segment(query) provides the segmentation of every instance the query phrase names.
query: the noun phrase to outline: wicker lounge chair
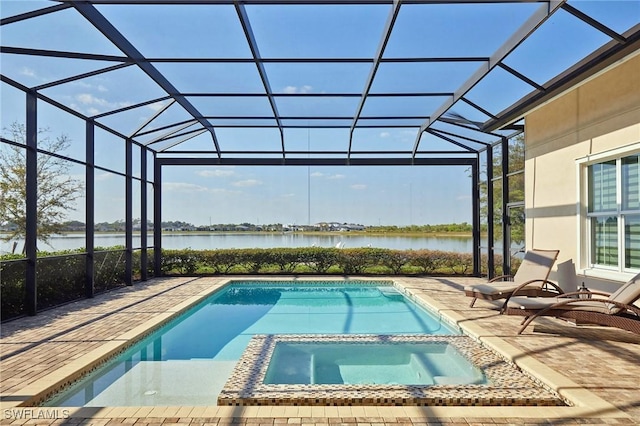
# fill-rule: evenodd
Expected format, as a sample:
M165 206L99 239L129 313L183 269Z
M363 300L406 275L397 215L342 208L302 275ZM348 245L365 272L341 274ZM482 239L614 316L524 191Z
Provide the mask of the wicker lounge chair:
M470 304L472 308L477 299L494 300L503 299L514 294L515 289L518 296L543 297L555 296L564 293L558 285L547 279L559 253L559 250L542 250L534 249L526 252L522 262L515 275L500 275L483 284L470 285L465 287L465 295L473 298Z
M611 294L595 291L566 293L554 298L541 298L511 297L506 299L503 312L509 315L516 315L525 316L519 334L535 319L542 316L549 316L573 321L577 324L590 324L617 327L640 335L640 308L632 304L640 299L640 273L622 286L615 292Z

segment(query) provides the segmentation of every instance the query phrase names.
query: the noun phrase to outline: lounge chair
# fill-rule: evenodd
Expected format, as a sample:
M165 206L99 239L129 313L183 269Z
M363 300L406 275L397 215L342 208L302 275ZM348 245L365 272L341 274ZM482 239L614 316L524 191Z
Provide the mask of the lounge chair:
M562 289L556 284L547 279L559 253L559 250L542 250L534 249L526 252L522 262L515 275L501 275L490 280L486 283L470 285L465 287L465 295L473 298L469 306L473 307L477 299L494 300L503 299L514 294L517 288L516 295L523 296L537 297L556 296L563 293Z
M519 334L535 319L542 316L549 316L573 321L577 324L590 324L617 327L640 335L640 308L632 304L640 299L640 273L622 286L615 292L611 294L595 291L566 293L553 298L541 298L511 297L506 300L503 310L504 314L525 316Z

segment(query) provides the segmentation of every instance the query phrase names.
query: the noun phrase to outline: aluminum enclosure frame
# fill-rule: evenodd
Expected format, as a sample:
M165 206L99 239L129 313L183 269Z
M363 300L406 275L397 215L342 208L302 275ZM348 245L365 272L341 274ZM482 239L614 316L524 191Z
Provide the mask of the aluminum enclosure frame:
M480 223L486 219L489 244L487 267L489 277L494 275L493 185L487 185L487 218L480 217L481 156L486 156L486 182L494 180L493 147L501 146L503 190L501 223L505 226L508 197L508 139L524 130L518 123L527 112L602 71L624 57L640 50L640 23L623 33L618 33L600 21L571 5L569 0L532 0L524 2L508 0L115 0L91 0L87 1L52 1L52 6L0 19L0 28L47 15L53 17L64 11L75 11L123 54L114 55L1 45L0 54L31 57L103 61L109 65L93 71L76 73L56 80L32 86L1 73L0 81L25 93L26 99L26 252L27 312L32 315L37 312L37 207L38 101L45 102L84 121L86 129L85 181L86 187L86 239L85 296L94 296L95 169L95 129L99 128L125 141L124 167L126 210L125 247L127 284L132 284L133 220L134 184L154 185L153 201L155 276L160 274L162 201L162 169L166 166L218 165L223 166L466 166L471 168L471 180L474 275L481 274ZM389 5L389 11L373 57L264 57L246 8L255 5L293 6ZM385 51L401 10L406 5L502 4L529 3L537 5L535 12L490 56L385 57ZM150 7L167 5L228 6L234 9L251 54L250 58L184 57L148 57L97 9L101 5ZM254 97L255 93L188 92L179 90L159 69L158 64L249 64L255 66L265 93L257 95L267 99L270 115L220 116L203 114L190 99L201 97ZM569 14L612 40L550 80L541 84L508 64L505 59L558 12ZM91 115L81 113L42 91L132 67L137 68L164 92L161 96ZM266 68L271 64L362 64L370 66L363 91L304 94L281 93L274 90ZM478 64L477 69L455 91L375 92L371 88L382 64L457 63ZM532 88L531 92L502 111L496 112L469 99L469 92L495 69L500 69ZM293 97L314 97L357 98L354 115L300 115L280 114L278 100ZM412 150L355 150L353 140L356 129L413 127L415 132ZM252 149L244 151L221 148L216 130L226 127L277 129L280 139L279 150ZM313 150L287 149L285 129L348 129L348 142L343 150ZM420 115L400 114L364 115L363 110L368 99L401 97L447 98L436 109L421 111ZM134 131L128 134L104 124L100 120L160 102L167 104ZM150 129L150 125L172 105L181 106L191 118ZM460 102L488 118L483 121L471 121L455 113L454 108ZM210 150L182 149L186 142L202 134L207 134L211 141ZM452 146L450 150L434 150L424 142L424 136L431 136ZM141 152L140 177L134 179L132 150L135 145ZM141 220L146 223L148 215L146 190L140 192ZM147 280L147 245L141 244L142 280ZM147 158L153 158L154 177L151 183L147 177ZM503 268L507 273L509 249L503 241ZM220 119L243 121L240 125L213 124ZM418 127L394 124L404 120L420 120ZM324 120L342 124L290 124ZM275 124L255 126L256 121L271 119ZM146 242L147 230L142 226L141 239ZM2 143L13 143L3 138Z

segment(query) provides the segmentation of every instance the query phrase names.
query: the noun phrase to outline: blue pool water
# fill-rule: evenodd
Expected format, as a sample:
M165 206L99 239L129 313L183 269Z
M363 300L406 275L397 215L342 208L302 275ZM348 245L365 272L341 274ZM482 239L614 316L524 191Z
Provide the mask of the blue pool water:
M356 342L310 343L281 343L276 344L265 375L264 384L394 384L417 385L454 384L486 384L487 380L482 371L459 353L455 347L446 343L360 343Z
M258 334L432 334L450 335L458 333L396 290L392 283L376 282L235 282L216 292L195 307L152 334L100 369L48 402L48 406L90 406L215 405L218 394L253 335Z

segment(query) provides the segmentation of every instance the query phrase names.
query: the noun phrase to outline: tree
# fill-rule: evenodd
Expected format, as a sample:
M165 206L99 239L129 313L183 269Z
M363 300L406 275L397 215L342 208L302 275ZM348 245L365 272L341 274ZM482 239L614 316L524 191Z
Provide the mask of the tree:
M524 173L514 173L524 170L525 153L524 134L519 134L510 140L507 156L509 163L509 170L510 176L508 177L509 191L509 198L507 201L511 203L524 200ZM495 180L493 183L494 238L498 239L502 237L502 187L503 183L502 179L498 179L502 174L502 162L503 154L499 149L498 153L494 152L493 159L493 175ZM519 244L524 243L524 211L521 207L511 211L510 221L512 242ZM484 178L480 183L480 199L481 213L483 217L487 217L488 209L488 190L485 170L481 171Z
M52 235L61 232L67 213L74 209L74 201L82 195L83 183L69 175L71 163L54 155L38 154L37 169L37 229L38 239L46 243ZM26 149L22 146L4 143L0 149L0 223L8 226L9 233L2 239L6 241L24 238L26 233ZM49 135L50 129L38 129L38 148L49 153L59 155L69 148L71 141L64 133L54 139ZM26 141L26 125L15 122L2 130L8 139L24 145Z
M488 217L488 185L492 185L493 193L493 218L489 218L494 224L494 239L502 238L502 220L503 214L502 191L503 179L498 179L502 174L502 161L505 154L509 164L508 177L508 198L507 203L511 203L524 201L524 173L519 172L524 171L525 155L524 133L520 133L509 140L507 153L500 151L494 152L492 165L494 181L489 183L485 170L480 170L481 176L479 185L480 195L480 208L482 217ZM520 244L524 242L524 233L525 217L523 208L519 207L511 209L510 213L511 241ZM470 120L454 111L445 113L445 117L454 123L459 123L482 130L482 123Z

